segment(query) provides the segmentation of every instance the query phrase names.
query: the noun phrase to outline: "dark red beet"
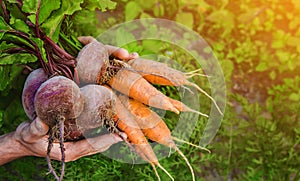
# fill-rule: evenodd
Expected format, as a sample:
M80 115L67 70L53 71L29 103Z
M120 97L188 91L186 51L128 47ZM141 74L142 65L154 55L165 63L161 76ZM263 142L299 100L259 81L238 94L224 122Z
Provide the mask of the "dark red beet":
M99 85L94 85L90 84L80 88L82 94L84 98L84 109L78 118L69 120L66 120L64 125L65 131L65 140L77 140L89 134L92 129L98 128L105 125L105 126L114 127L115 123L114 121L110 121L115 114L115 100L114 96L111 91L107 88L103 86Z
M105 125L112 126L114 125L110 125L115 122L113 121L109 122L115 114L115 98L112 92L107 88L103 86L99 85L86 85L80 89L84 98L84 109L80 116L76 119L77 126L84 132L85 131Z
M83 97L78 86L71 80L65 77L61 76L55 76L43 83L39 88L35 96L34 105L36 109L37 116L47 124L51 127L57 123L59 117L64 117L65 120L72 119L78 117L81 113L83 109L84 98Z
M83 134L82 130L79 129L77 125L77 120L75 119L69 119L64 122L64 139L68 141L73 141L81 139L84 137Z
M77 57L77 65L78 75L81 82L86 83L96 83L99 72L107 70L106 69L107 64L108 66L109 57L108 52L103 44L95 40L90 43L82 48Z
M42 68L40 68L31 72L28 76L25 82L22 94L22 102L24 110L29 119L32 120L36 118L36 114L34 104L34 98L36 93L38 89L44 81L45 82L48 78L48 77Z
M69 120L77 118L81 113L83 109L84 103L84 99L82 95L78 86L71 80L63 76L56 76L49 79L41 85L36 93L34 100L34 104L36 111L37 116L45 123L50 127L48 134L49 134L47 151L47 155L46 157L48 165L50 171L49 172L53 174L57 180L62 180L64 173L65 163L64 132L64 124ZM59 140L60 146L62 157L61 156L62 167L60 177L58 177L53 168L51 164L50 154L52 147L53 141L58 138Z

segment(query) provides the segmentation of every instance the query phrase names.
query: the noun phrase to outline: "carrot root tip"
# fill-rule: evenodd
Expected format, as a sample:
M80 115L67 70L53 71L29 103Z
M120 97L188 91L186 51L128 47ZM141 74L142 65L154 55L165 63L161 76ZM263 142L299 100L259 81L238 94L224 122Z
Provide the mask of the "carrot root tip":
M184 159L186 163L189 168L192 175L192 180L195 181L195 176L194 171L190 163L184 154L177 148L176 150L180 156Z
M184 73L185 75L189 75L197 73L203 76L206 76L207 78L208 75L198 73L201 71L202 73L202 69L200 68L189 72Z
M158 179L158 181L161 181L160 177L154 164L152 163L150 163L153 168L154 171Z
M180 139L176 137L172 136L173 140L183 143L185 143L189 145L197 148L203 150L208 151L206 152L210 153L212 152L208 149L204 147L197 145L194 144L184 140Z
M192 109L188 111L191 112L192 112L200 115L208 118L209 116L207 114L203 113L200 112Z
M168 175L172 181L174 181L174 179L168 171L157 162L156 165Z
M194 87L199 91L205 95L210 99L211 99L211 100L214 104L220 114L223 116L223 113L214 99L206 92L202 89L196 84L194 83L190 83L190 85Z
M185 77L189 79L190 78L195 77L193 76L207 77L207 78L210 77L211 77L211 76L203 74L198 73L194 73L192 74L188 74L184 75L187 76Z

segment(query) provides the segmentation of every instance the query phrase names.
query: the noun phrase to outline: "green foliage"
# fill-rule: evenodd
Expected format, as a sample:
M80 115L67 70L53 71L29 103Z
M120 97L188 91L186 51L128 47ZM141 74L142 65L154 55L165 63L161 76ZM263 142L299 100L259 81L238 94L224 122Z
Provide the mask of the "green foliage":
M15 129L16 125L27 119L21 105L20 99L23 84L25 79L22 71L26 65L35 68L40 66L37 61L39 57L48 62L43 40L36 36L36 32L27 22L31 21L33 25L36 23L36 14L38 5L38 1L32 1L24 0L20 8L18 1L5 1L2 6L6 8L6 12L2 7L0 11L0 37L1 41L0 46L0 95L1 103L0 110L1 114L0 125L5 125L9 122L14 122L14 126L7 129ZM108 0L100 2L98 1L85 1L81 0L73 1L48 1L46 0L41 3L38 19L39 25L44 33L67 50L75 57L82 46L72 35L67 33L74 31L71 27L67 25L72 23L71 19L75 16L75 18L80 19L86 18L86 14L93 14L95 9L98 8L103 11L106 9L113 9L116 4ZM16 109L15 118L8 115L13 113L11 112L11 110ZM84 21L89 23L96 20L96 15L88 21ZM83 3L89 4L89 7L84 7ZM84 12L79 14L74 15L77 11ZM40 57L36 56L38 51L40 53ZM63 29L61 31L61 25L64 25ZM1 130L1 133L5 133L5 130Z
M51 3L50 4L50 0L46 1L43 1L43 3L41 3L39 16L38 17L39 23L41 24L50 16L51 12L60 8L61 2L58 0L51 1ZM33 22L37 21L36 20L35 12L37 11L38 0L30 1L32 0L24 0L23 2L22 11L28 13L33 14L29 16L29 19Z

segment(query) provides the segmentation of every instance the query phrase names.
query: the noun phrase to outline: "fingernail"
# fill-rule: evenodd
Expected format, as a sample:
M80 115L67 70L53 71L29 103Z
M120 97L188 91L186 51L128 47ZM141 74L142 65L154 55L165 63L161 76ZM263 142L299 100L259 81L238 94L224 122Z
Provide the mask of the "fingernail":
M139 56L139 54L135 52L133 52L132 54L131 52L131 57L134 58L138 58Z

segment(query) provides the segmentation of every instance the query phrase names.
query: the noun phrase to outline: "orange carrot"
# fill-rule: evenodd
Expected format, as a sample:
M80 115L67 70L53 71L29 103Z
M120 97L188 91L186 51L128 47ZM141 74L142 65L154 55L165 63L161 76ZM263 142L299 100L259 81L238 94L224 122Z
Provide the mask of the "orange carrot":
M196 75L204 76L206 76L201 74L197 73L200 69L191 72L185 73L182 72L175 69L171 68L166 64L146 59L138 58L137 59L133 59L127 62L131 67L142 75L144 79L145 79L151 83L156 84L162 85L177 86L182 86L186 85L191 86L195 88L202 93L209 97L216 107L220 114L224 115L223 114L216 102L211 96L196 84L189 81L188 78L190 78Z
M191 171L193 180L195 180L194 172L188 160L175 144L176 143L172 140L176 140L184 142L186 142L172 136L170 131L167 126L157 114L141 103L135 100L129 98L125 96L119 96L119 98L123 104L129 110L131 114L135 116L137 122L141 128L143 133L151 140L167 146L176 150L181 157L185 160L188 166ZM198 147L200 147L192 144L191 145Z
M115 89L132 98L150 106L152 106L158 108L172 111L178 114L179 112L170 102L167 96L166 96L159 91L145 80L142 76L137 73L130 70L125 69L121 69L111 80L109 83L110 86Z
M167 97L155 88L138 73L134 71L123 68L124 66L128 67L125 62L114 60L109 60L108 52L104 46L99 42L95 40L91 40L89 37L85 42L85 38L80 38L81 41L88 43L79 53L77 59L77 67L79 78L82 83L87 83L108 84L114 89L119 91L145 104L158 108L172 111L179 114L179 112L170 102Z
M175 108L181 112L192 112L200 115L205 117L209 117L208 115L192 109L183 103L177 100L175 100L171 98L168 97L169 101L175 106Z
M149 162L153 168L159 180L160 180L160 178L156 170L155 166L157 166L163 170L172 180L174 180L172 176L160 165L156 156L144 135L139 126L136 122L134 118L124 106L116 96L116 115L114 119L117 123L117 127L122 131L124 131L127 135L129 143L133 144L134 148L135 146L135 151L145 160Z

